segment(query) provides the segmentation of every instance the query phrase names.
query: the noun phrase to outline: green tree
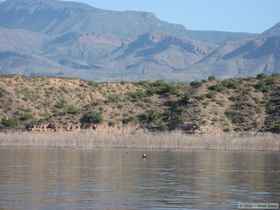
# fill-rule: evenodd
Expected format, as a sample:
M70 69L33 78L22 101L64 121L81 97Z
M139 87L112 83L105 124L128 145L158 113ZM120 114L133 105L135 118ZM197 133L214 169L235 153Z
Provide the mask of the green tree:
M12 118L7 118L9 119L2 119L1 123L4 127L9 128L16 128L18 125L18 121L16 119Z
M103 119L103 117L101 112L94 112L96 111L88 113L87 113L83 116L82 117L80 120L80 121L82 124L91 123L98 124L102 123Z

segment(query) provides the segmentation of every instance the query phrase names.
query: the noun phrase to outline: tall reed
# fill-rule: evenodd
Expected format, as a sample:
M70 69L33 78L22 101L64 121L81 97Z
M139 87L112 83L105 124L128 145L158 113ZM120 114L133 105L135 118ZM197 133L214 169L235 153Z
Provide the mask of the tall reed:
M86 149L103 148L125 148L138 149L161 150L190 150L197 149L224 150L269 151L280 151L280 136L267 133L267 134L255 136L252 135L248 136L233 135L217 136L200 136L186 135L180 132L164 133L160 133L154 134L141 132L136 134L119 135L91 132L88 131L84 132L62 133L19 133L0 133L0 146L36 146L59 147L70 147Z

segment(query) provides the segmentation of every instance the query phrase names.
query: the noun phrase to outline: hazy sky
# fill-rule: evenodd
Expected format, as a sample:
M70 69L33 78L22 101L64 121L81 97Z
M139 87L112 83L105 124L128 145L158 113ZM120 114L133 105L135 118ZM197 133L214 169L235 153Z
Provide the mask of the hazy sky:
M262 32L275 24L275 23L280 22L280 0L75 0L78 1L85 2L99 8L115 10L134 10L149 11L154 13L162 19L170 22L184 24L188 29L205 30L220 30L233 31L256 32Z

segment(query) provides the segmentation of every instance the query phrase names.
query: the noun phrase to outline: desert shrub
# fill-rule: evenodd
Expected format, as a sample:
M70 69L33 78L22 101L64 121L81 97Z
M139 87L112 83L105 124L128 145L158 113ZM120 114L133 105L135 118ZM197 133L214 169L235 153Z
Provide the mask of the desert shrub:
M19 95L20 93L23 97L23 99L24 101L33 100L35 96L33 92L29 89L27 88L23 88L23 89L19 91Z
M216 77L214 76L209 76L208 79L208 81L215 81L216 79Z
M80 119L80 121L82 124L91 123L98 124L102 123L103 119L102 113L100 112L93 111L95 112L91 112L87 113L81 117L83 118Z
M0 88L0 98L4 96L6 95L4 94L8 93L2 88Z
M255 89L261 92L265 92L264 93L271 91L273 86L273 80L268 78L269 79L261 80L255 85Z
M16 128L18 126L18 122L17 119L13 118L9 118L7 119L2 119L1 124L6 128Z
M181 105L185 105L189 104L191 99L189 94L185 94L179 98L178 103Z
M222 83L217 83L219 84L208 87L208 90L217 92L221 92L225 90L225 88Z
M18 115L20 115L19 118L20 121L28 121L33 119L33 117L32 112L30 112L26 111L28 112L23 112Z
M125 125L130 123L134 121L134 117L130 116L122 119L122 124L124 124Z
M67 102L63 99L59 100L55 105L55 109L56 108L60 110L59 113L63 115L64 114L78 114L80 112L80 108L76 107L77 106L67 104Z
M231 111L227 111L225 112L225 116L234 123L239 123L240 121L240 113L238 111L232 110Z
M160 80L153 82L140 82L139 84L143 86L145 89L148 96L149 94L149 96L157 94L157 95L170 94L178 94L177 87L175 84L173 84Z
M60 99L55 105L55 108L59 109L63 109L66 105L66 101L64 99Z
M225 128L222 130L226 133L230 132L230 128Z
M263 73L259 74L255 77L258 79L262 79L266 77L267 76Z
M122 97L120 95L112 94L107 94L106 96L107 100L106 98L106 103L117 103L121 101Z
M193 81L190 83L191 87L196 88L197 88L201 87L202 83L203 82L197 81Z
M137 116L139 122L147 128L151 130L166 130L167 128L166 122L166 118L165 114L157 111L151 110L150 110L146 112Z
M115 122L111 121L109 121L108 124L109 127L114 127L115 126Z
M134 91L136 92L132 92L128 93L129 98L133 101L136 102L134 101L138 101L142 99L147 96L147 92L143 90L139 89L139 90Z
M216 93L212 91L208 92L205 96L209 99L214 99L216 95Z
M69 114L73 114L71 115L78 114L80 111L81 110L77 107L73 105L67 105L66 107L65 105L64 112L64 113Z
M183 114L182 116L184 109L183 111L183 107L176 105L172 105L174 106L171 106L167 112L168 118L168 128L169 130L173 130L177 128L179 126L177 125L183 124Z
M221 82L221 85L226 88L229 89L238 89L239 85L239 81L237 80L230 79L232 80L225 80Z
M272 131L270 132L276 133L280 133L280 121L276 121L278 122L274 122L270 130Z
M89 80L88 85L94 88L98 87L98 83L94 81L90 81Z

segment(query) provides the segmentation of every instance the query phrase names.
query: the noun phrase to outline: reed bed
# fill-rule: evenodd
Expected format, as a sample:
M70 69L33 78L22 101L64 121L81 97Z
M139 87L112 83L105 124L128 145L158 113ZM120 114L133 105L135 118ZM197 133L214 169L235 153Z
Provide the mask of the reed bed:
M143 133L127 135L100 134L95 132L58 133L37 133L20 132L16 133L0 133L0 146L21 146L66 147L70 147L84 149L107 148L125 148L138 149L161 150L234 150L257 151L280 151L280 135L266 134L256 136L252 135L241 136L239 135L209 136L199 136L187 135L179 132L167 133L159 133L155 134L147 133Z

